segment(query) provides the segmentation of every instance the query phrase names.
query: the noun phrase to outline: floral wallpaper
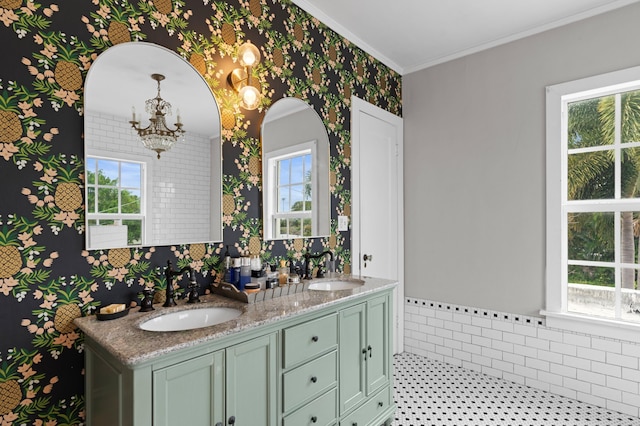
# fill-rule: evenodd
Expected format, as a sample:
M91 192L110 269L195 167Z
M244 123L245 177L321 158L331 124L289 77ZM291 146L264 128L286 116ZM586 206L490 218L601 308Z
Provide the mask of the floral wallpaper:
M301 259L306 250L332 249L336 253L340 270L350 271L350 232L336 232L338 214L350 216L350 98L353 94L396 114L401 115L401 77L287 0L78 0L56 3L26 0L0 0L0 37L2 41L0 75L0 327L0 424L71 425L84 424L83 336L72 320L102 304L136 301L143 286L165 287L161 272L168 259L179 267L190 265L197 270L200 284L211 282L219 272L221 252L228 244L233 255L244 253L258 254L267 262L285 258ZM223 147L223 243L84 251L83 148L83 89L85 74L100 53L116 44L136 41L152 42L176 51L207 80L220 106ZM287 96L299 97L312 105L324 121L330 137L331 161L332 234L324 238L266 241L261 238L260 122L270 103ZM226 85L226 76L235 65L238 46L248 40L258 46L264 59L256 69L264 97L260 108L250 111L239 109L237 95Z

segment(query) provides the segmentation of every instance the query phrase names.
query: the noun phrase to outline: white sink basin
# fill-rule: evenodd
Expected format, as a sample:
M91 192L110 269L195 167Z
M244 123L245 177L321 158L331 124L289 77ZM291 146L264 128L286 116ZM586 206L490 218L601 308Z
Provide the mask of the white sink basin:
M142 330L162 332L188 330L207 327L234 319L241 315L242 311L233 308L219 307L209 307L211 308L191 309L169 313L148 320L139 325Z
M311 290L325 291L329 291L348 290L361 287L364 283L364 280L351 279L346 280L339 280L317 281L312 281L309 285L308 289Z

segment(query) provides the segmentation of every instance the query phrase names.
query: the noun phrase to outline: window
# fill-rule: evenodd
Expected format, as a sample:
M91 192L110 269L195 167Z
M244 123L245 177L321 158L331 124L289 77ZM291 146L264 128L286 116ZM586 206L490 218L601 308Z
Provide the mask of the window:
M613 337L609 326L615 324L617 338L629 338L629 333L640 332L640 69L633 69L549 87L547 91L547 310L548 324L585 332L585 323L598 324L595 333Z
M109 237L109 243L116 247L142 245L144 240L144 184L145 170L144 163L91 156L87 156L86 164L87 200L87 223L92 229L92 237L103 240ZM90 246L100 246L99 241L94 241Z
M315 176L314 169L316 141L300 144L271 153L266 156L267 167L268 173L266 177L266 196L270 198L268 216L265 220L265 224L271 228L274 238L281 239L303 237L309 237L315 234L314 226L317 222L315 215Z

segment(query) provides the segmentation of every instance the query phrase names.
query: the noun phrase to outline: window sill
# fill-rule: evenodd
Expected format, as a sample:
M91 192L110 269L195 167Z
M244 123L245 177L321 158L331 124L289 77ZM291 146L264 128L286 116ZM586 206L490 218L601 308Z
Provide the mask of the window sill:
M546 317L546 327L553 328L580 333L634 342L640 341L640 324L636 324L603 318L597 318L589 316L571 313L567 313L551 312L543 310L539 313Z

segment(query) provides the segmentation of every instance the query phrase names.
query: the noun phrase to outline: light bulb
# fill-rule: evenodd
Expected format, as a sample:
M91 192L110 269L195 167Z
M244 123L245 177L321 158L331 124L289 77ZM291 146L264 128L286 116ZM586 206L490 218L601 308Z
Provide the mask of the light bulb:
M257 108L259 104L260 100L260 93L257 88L253 86L247 85L242 88L239 93L241 100L241 106L248 110L252 110Z
M247 42L239 47L238 52L238 56L241 66L246 67L251 67L256 65L260 60L260 52L256 46L249 42Z

